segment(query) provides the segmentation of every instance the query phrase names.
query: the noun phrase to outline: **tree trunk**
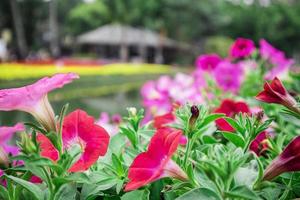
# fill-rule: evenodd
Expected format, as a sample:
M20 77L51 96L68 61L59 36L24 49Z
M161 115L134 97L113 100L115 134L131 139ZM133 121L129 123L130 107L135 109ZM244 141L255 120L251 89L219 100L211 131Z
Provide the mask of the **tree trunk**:
M26 57L28 49L25 37L23 24L18 5L16 1L17 0L10 0L10 3L13 17L13 21L16 33L18 49L19 53L20 53L21 59L24 59Z
M51 0L49 3L49 22L50 28L50 48L52 56L57 57L60 55L59 38L58 30L57 15L57 0Z

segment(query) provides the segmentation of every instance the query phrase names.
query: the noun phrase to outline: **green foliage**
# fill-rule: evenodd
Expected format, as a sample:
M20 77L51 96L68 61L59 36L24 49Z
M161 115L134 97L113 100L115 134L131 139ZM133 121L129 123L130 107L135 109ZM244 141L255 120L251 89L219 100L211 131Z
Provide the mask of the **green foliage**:
M95 2L87 4L80 4L73 8L69 14L68 12L67 21L69 30L67 31L69 32L76 35L88 30L91 30L97 28L102 25L108 22L108 19L109 11L107 7L103 2L99 1L95 1Z

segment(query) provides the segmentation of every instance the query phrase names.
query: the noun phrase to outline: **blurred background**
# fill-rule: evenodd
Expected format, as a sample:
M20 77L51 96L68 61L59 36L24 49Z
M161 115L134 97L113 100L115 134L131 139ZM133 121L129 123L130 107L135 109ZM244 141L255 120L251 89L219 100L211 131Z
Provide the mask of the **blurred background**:
M66 102L71 102L71 110L80 107L96 117L103 111L113 114L126 112L126 107L131 106L141 107L141 101L139 89L145 81L155 79L162 74L173 74L177 72L188 72L193 70L195 58L200 54L214 52L226 58L230 46L237 37L243 37L252 39L257 43L260 38L264 38L278 48L286 52L288 56L294 58L299 64L300 54L300 0L294 0L124 0L0 0L0 88L6 88L22 86L33 82L41 77L60 72L72 71L80 74L81 78L73 83L51 93L50 98L57 113ZM17 121L27 119L29 115L19 112L0 113L0 124L10 125Z

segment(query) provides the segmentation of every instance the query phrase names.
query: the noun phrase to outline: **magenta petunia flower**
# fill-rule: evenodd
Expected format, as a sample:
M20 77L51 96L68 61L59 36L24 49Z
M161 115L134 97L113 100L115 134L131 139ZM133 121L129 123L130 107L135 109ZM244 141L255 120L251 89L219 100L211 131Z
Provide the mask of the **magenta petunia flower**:
M255 50L255 46L253 41L249 39L242 38L238 38L233 44L230 49L230 56L234 58L244 58L251 55L254 50Z
M213 72L214 77L219 87L225 91L229 91L235 93L237 93L239 90L242 82L244 78L244 74L242 69L239 64L234 64L228 61L223 61L221 62L220 62Z
M259 43L260 43L260 50L259 48L260 55L262 58L268 61L273 65L271 69L266 73L265 78L267 80L271 80L277 76L280 76L288 72L289 68L294 64L294 61L295 60L286 58L286 56L284 52L277 49L270 44L264 39L261 39Z
M62 133L64 149L70 149L75 145L79 145L82 151L80 158L73 164L69 170L69 172L85 171L86 170L97 161L100 156L104 156L108 148L109 140L110 136L102 127L95 124L93 117L90 116L85 112L79 109L74 111L65 117L63 125L63 129ZM41 134L36 138L40 144L41 150L41 155L45 157L49 158L55 161L58 159L58 152L48 138Z
M14 156L18 154L19 153L19 149L17 146L9 145L8 143L16 132L20 132L25 130L25 128L23 124L21 123L17 123L16 125L11 127L5 126L0 127L0 147L2 147L4 152L7 154L10 154Z
M299 152L300 144L300 136L298 136L292 140L278 157L273 160L271 164L267 167L266 171L265 171L263 179L266 180L271 180L277 176L285 172L298 171L300 170L300 150Z
M4 89L0 90L0 110L5 111L19 110L27 112L31 114L48 130L54 130L56 129L53 110L49 102L47 97L47 93L57 88L60 88L69 83L74 79L78 78L78 75L71 73L66 74L57 74L51 77L46 77L41 79L33 84L18 88Z
M171 177L179 179L184 181L187 180L187 176L183 170L171 159L172 155L176 152L182 132L178 130L170 128L163 128L158 130L153 137L152 137L147 151L140 154L135 158L129 169L128 175L129 181L125 187L125 191L135 190L156 180L166 177Z
M0 127L0 146L1 146L8 142L16 132L20 132L25 130L25 128L23 124L21 123L17 123L17 124L11 127L5 126Z
M8 155L11 154L12 156L16 156L19 152L19 148L17 146L9 145L8 143L16 132L20 132L25 130L25 128L23 124L22 123L18 123L14 126L10 127L6 126L0 127L0 164L3 165L7 165L9 164ZM0 170L0 178L3 174L3 172L4 171ZM5 182L0 182L0 184L5 185Z
M219 63L221 61L221 57L216 54L204 54L206 55L201 55L196 59L196 63L195 63L197 68L207 71L210 71L216 68L216 67Z

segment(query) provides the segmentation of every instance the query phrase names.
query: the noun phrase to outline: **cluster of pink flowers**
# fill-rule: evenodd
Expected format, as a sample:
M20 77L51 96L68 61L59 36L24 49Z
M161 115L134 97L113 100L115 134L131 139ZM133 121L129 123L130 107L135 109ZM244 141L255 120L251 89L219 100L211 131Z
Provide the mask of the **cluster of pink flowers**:
M110 135L111 136L112 136L116 135L119 131L119 126L122 122L122 116L119 114L115 114L110 117L108 113L106 112L102 112L99 117L97 121L96 122L97 125L101 126L107 130Z
M164 114L171 111L173 103L177 103L184 104L188 102L193 103L205 103L205 100L212 98L213 96L208 87L206 79L212 79L219 88L224 92L229 92L234 94L238 93L243 82L246 78L247 74L254 70L258 70L258 62L252 56L257 50L253 41L245 38L238 38L232 45L229 51L229 56L226 58L222 58L216 54L205 54L198 57L195 62L196 68L194 72L190 74L185 74L179 73L173 78L166 76L161 76L158 80L145 83L141 90L141 94L143 98L143 104L146 108L148 116ZM294 63L292 59L288 59L283 52L270 45L266 40L263 39L259 41L260 46L258 50L262 62L264 63L263 70L266 71L264 78L267 80L271 80L276 76L283 76Z

